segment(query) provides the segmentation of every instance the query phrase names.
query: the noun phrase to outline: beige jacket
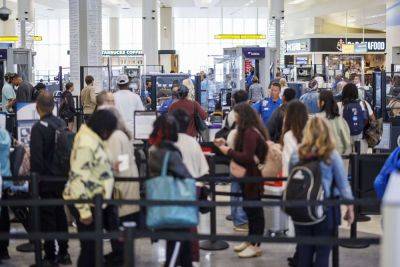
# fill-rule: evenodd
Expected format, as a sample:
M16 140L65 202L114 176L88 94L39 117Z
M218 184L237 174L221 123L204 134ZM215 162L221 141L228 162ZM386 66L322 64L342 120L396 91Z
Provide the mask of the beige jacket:
M136 178L139 176L134 154L133 144L132 143L124 132L120 130L116 130L111 136L107 142L108 151L110 160L114 163L118 161L118 156L123 155L129 155L129 169L122 172L118 172L114 171L114 177L132 177ZM138 182L115 182L114 198L118 198L132 200L140 200L140 187ZM124 205L119 208L119 216L122 217L139 211L140 210L138 206L128 205Z
M93 86L89 85L89 86L84 87L81 93L81 101L83 108L83 113L91 115L94 111L96 107L96 94L95 89Z

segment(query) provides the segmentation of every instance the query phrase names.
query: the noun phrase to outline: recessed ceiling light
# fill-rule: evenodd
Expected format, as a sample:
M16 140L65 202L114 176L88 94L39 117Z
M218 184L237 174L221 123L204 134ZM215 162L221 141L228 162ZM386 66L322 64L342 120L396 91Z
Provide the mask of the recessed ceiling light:
M287 4L294 5L299 4L304 2L307 0L294 0L290 2Z

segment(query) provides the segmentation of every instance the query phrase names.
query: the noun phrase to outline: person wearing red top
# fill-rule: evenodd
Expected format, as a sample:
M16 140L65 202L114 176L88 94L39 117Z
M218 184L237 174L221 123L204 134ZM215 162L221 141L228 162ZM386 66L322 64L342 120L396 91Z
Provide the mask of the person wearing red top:
M185 133L193 137L197 137L199 133L196 127L195 122L195 113L199 114L199 115L202 120L206 120L207 116L207 112L203 110L203 109L198 102L194 101L188 99L189 90L186 86L182 85L181 85L178 92L178 98L179 100L172 104L169 109L168 112L170 114L175 110L179 109L183 110L189 115L190 119L188 128Z
M214 142L221 152L229 157L236 163L241 166L246 170L245 177L260 177L261 173L254 158L256 157L263 163L269 150L268 149L266 143L268 139L268 135L259 117L249 104L242 103L235 106L237 132L234 143L234 149L229 148L226 144L224 139L216 139ZM249 236L263 236L265 223L263 209L262 207L243 207L248 218L249 232ZM263 183L242 183L243 201L261 201L261 197L263 193ZM253 244L246 242L234 248L240 258L247 258L256 257L261 255L260 244Z

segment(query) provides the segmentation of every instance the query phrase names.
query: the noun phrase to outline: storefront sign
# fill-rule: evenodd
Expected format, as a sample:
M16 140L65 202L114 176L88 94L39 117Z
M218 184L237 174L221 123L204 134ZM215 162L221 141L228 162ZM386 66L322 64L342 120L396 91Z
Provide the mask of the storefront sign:
M342 52L342 46L347 44L351 44L356 45L364 42L367 47L367 52L385 52L386 48L386 38L373 38L375 39L369 38L364 39L358 38L348 38L346 43L346 38L311 38L311 52Z
M301 39L297 40L294 40L286 41L286 53L293 53L306 52L310 52L310 39Z
M120 57L121 56L141 56L143 55L143 51L141 50L103 50L102 52L102 56Z
M247 48L242 48L242 51L244 58L265 58L265 48L261 47L251 47L249 48L245 47Z

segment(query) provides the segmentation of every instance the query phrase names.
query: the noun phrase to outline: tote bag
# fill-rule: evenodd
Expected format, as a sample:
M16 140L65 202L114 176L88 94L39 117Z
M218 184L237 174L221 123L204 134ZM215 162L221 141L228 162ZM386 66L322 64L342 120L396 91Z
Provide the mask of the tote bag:
M167 152L164 157L162 168L160 176L150 179L145 182L146 194L146 199L151 200L186 201L195 201L197 198L195 180L191 178L182 179L173 177L167 175L168 161L169 163L170 152ZM194 206L149 206L147 210L146 224L151 229L165 229L188 228L196 227L199 221L198 214L198 207Z

